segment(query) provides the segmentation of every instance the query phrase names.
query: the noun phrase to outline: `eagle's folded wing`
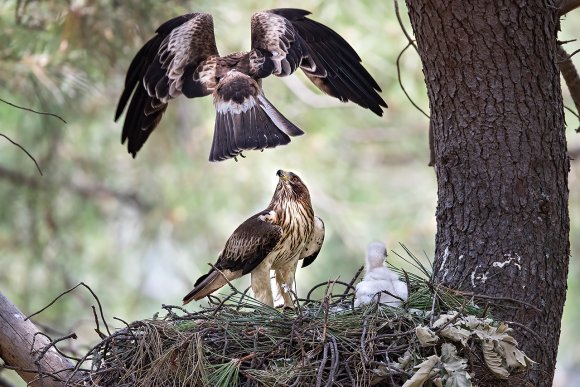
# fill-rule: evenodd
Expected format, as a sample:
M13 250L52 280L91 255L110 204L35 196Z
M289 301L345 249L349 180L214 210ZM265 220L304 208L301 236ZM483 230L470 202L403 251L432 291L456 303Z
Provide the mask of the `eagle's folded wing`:
M255 215L244 222L236 229L227 241L218 261L219 267L232 270L241 269L243 275L247 274L259 265L274 248L278 243L282 237L282 228L278 225L274 224L275 215L274 211L264 211Z
M127 111L122 134L122 144L128 139L128 150L134 157L138 151L158 124L167 106L168 101L182 94L191 98L210 94L214 86L215 58L218 54L214 36L212 15L201 13L192 13L174 18L162 24L156 31L156 35L141 48L132 61L128 70L123 92L119 100L114 120L118 120L132 95Z
M192 300L198 300L202 298L223 286L229 281L251 272L266 258L282 238L282 228L273 223L276 214L272 211L263 211L246 220L234 231L227 241L216 263L208 273L200 277L196 282L192 291L183 298L184 305Z
M325 236L325 229L324 222L319 217L315 216L314 219L314 227L310 238L306 244L304 249L301 254L300 259L302 259L302 268L306 267L312 263L317 257L321 249Z

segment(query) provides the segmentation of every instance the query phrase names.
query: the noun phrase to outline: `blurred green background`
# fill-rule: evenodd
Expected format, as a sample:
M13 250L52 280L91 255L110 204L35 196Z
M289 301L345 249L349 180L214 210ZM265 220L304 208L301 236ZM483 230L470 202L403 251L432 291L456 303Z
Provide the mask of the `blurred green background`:
M123 325L112 317L129 321L152 317L164 303L178 305L195 280L214 262L227 237L244 220L267 205L277 182L276 169L286 169L298 173L310 189L315 211L326 222L327 236L321 255L311 267L297 272L298 293L302 296L317 283L336 278L349 281L363 262L367 243L381 240L391 249L403 254L400 242L426 261L434 252L436 185L434 170L428 166L428 120L408 102L398 83L396 61L406 42L390 1L251 1L129 1L105 0L37 1L0 1L0 98L15 104L60 115L67 123L50 116L33 114L0 102L0 131L26 148L38 161L44 175L40 176L29 157L8 141L0 137L0 290L27 315L43 307L59 294L83 280L96 292L103 306L106 319L115 328ZM213 13L217 44L221 54L250 49L250 16L257 10L287 6L309 9L314 19L328 25L345 37L360 54L366 67L382 87L389 108L381 118L353 104L343 104L317 91L301 73L285 79L270 77L264 81L264 92L273 104L307 133L287 146L261 152L247 152L245 160L207 163L213 133L214 113L211 98L176 100L135 160L120 143L121 123L112 122L116 103L123 86L125 72L134 54L161 22L185 12L200 11ZM569 383L580 361L578 318L580 235L580 166L573 161L570 176L570 199L572 256L557 383ZM81 352L97 340L91 306L96 304L88 291L79 288L34 319L39 325L55 328L54 337L76 331L81 338L70 345ZM406 89L420 107L429 109L418 55L410 48L401 58L401 75ZM580 10L563 19L560 40L580 38ZM567 112L569 149L580 149L580 134L574 133L578 119ZM409 267L391 252L390 259L395 266ZM410 29L404 3L399 3L406 28ZM249 277L235 281L240 290L249 285ZM580 47L577 41L567 46L569 53ZM565 103L573 106L565 88Z

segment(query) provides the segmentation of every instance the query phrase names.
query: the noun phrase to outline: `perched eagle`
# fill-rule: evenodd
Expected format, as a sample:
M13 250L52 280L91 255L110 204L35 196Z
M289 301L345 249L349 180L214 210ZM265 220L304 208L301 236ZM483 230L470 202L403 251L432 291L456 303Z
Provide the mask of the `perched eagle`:
M292 289L295 272L300 259L303 267L310 265L316 258L323 244L325 230L323 221L314 215L308 189L299 177L293 173L278 170L279 181L271 201L267 208L251 217L241 224L228 239L215 264L208 273L202 276L195 282L194 289L183 298L184 305L193 300L199 300L225 285L229 281L251 272L251 285L255 298L268 305L273 306L273 296L270 281L270 270L275 270L275 277L280 293L283 297L285 306L292 307L293 301L286 289Z
M322 91L345 102L352 101L380 116L386 104L378 94L381 90L376 82L361 64L361 58L343 38L327 26L305 17L311 12L297 9L274 9L253 14L251 21L251 51L219 56L215 41L212 16L205 13L192 13L177 17L162 24L156 31L156 35L139 50L128 69L124 89L118 103L115 118L116 122L129 102L122 133L122 143L128 140L128 150L134 157L158 124L170 100L183 95L190 98L212 95L216 113L213 141L209 161L219 161L238 156L244 150L263 149L288 144L291 137L305 133L288 120L266 99L261 86L261 79L270 75L287 76L300 67L311 81Z

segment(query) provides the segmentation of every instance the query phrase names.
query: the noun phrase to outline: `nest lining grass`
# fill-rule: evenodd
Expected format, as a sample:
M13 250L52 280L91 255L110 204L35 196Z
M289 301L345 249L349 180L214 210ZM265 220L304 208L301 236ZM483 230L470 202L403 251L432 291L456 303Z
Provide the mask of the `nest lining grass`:
M232 293L222 298L210 297L210 304L191 314L177 306L162 306L167 313L164 317L134 322L106 337L89 351L78 363L75 371L79 385L116 386L370 386L471 385L467 372L470 365L487 373L482 354L475 347L473 338L467 344L447 339L426 343L417 336L417 327L430 327L436 334L441 328L432 328L435 317L452 311L456 314L444 324L448 327L464 316L483 318L489 311L474 304L472 297L463 296L450 289L433 285L428 279L431 273L421 265L424 276L398 271L408 284L409 298L399 309L374 302L359 308L353 308L354 284L361 269L350 282L329 281L313 288L306 299L295 299L295 310L268 307L231 286ZM448 384L451 379L443 374L449 371L442 353L443 345L449 343L469 360L468 365L459 369L465 377L455 384ZM416 381L427 360L433 363L424 380ZM315 300L313 294L321 292L323 296Z

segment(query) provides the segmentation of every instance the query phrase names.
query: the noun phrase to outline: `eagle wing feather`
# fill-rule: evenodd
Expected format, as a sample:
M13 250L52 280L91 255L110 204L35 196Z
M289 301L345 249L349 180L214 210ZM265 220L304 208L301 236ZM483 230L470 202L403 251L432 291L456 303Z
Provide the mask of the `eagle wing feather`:
M323 92L344 101L352 101L382 117L382 108L388 106L378 93L381 89L375 80L362 65L360 57L348 42L332 29L306 17L310 12L298 9L283 8L255 13L252 19L252 49L259 50L265 54L265 59L256 73L263 77L270 75L285 76L290 74L300 67L311 81Z
M215 71L215 58L218 54L213 29L213 20L211 15L203 13L190 13L172 19L162 24L156 31L156 35L140 49L132 61L127 72L124 89L118 103L115 116L115 121L119 119L132 96L127 111L122 134L122 144L128 139L128 150L134 157L158 124L170 100L182 94L190 98L204 96L211 93L215 84L214 77L210 75Z
M322 247L323 242L325 237L325 228L324 223L320 217L314 216L314 226L310 238L307 242L304 249L299 257L302 261L302 268L309 266L317 257Z

